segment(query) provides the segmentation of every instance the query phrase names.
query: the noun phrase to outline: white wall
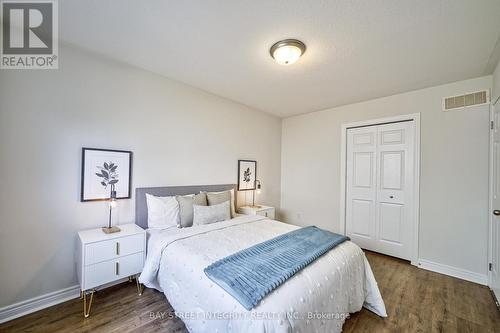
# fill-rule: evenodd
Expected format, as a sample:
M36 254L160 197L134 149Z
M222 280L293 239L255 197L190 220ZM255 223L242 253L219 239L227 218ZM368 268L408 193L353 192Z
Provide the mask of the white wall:
M492 92L493 90L492 96L494 102L500 95L500 61L499 61L493 74L493 87Z
M280 203L280 176L281 120L269 115L173 81L157 75L63 46L60 51L60 70L21 71L1 70L0 78L0 307L77 284L74 251L77 231L107 224L107 211L105 203L79 203L81 150L82 146L132 150L134 154L133 165L133 187L200 184L236 183L237 161L240 157L258 160L258 178L262 179L263 189L260 201L278 207ZM134 222L134 198L118 202L119 223Z
M492 76L480 78L444 85L284 119L282 133L282 213L286 221L301 225L314 224L335 231L339 231L340 174L340 156L341 124L402 114L421 113L421 189L420 258L486 275L487 258L488 162L488 106L448 112L441 112L442 97L492 88Z

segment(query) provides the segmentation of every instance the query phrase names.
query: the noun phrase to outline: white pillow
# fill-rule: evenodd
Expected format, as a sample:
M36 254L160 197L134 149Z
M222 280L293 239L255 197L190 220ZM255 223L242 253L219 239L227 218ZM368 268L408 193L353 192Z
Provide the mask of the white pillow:
M227 191L213 192L208 192L202 191L199 193L216 194L214 195L223 194L227 192L230 192L230 202L231 216L232 218L236 217L235 202L235 193L234 189L232 189Z
M230 202L229 200L220 204L209 206L193 205L193 225L202 225L207 224L224 221L231 219Z
M162 197L158 197L148 194L146 194L147 205L148 209L148 228L155 229L165 229L171 227L177 227L180 223L179 204L175 196Z

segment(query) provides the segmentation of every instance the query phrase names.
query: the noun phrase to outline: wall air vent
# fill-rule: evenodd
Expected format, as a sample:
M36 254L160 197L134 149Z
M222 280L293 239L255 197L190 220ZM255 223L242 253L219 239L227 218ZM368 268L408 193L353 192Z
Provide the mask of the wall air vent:
M489 102L489 93L488 89L483 91L476 92L463 95L443 98L443 111L448 111L457 109L461 109L473 106L488 104Z

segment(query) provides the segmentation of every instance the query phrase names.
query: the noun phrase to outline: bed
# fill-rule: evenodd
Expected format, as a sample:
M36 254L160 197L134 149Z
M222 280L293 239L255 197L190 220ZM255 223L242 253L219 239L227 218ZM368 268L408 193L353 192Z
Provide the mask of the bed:
M211 332L341 332L343 323L350 313L360 311L363 306L381 317L386 317L385 306L369 264L360 248L350 241L342 243L313 262L270 293L255 307L249 311L224 290L206 276L203 270L210 264L229 255L282 234L295 230L299 227L276 221L261 216L239 215L229 220L211 224L179 229L148 230L148 251L145 266L139 280L146 286L163 292L174 309L177 316L181 318L189 331L194 333ZM136 223L147 230L147 216L146 193L158 196L182 195L204 191L220 191L235 189L235 185L222 185L143 188L136 189Z

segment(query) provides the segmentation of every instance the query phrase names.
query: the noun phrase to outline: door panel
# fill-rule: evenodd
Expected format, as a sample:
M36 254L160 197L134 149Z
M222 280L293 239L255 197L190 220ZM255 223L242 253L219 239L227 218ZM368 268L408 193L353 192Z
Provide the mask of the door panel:
M415 130L414 121L404 122L358 128L348 129L347 134L346 195L346 233L352 240L363 248L387 254L405 259L411 259L411 252L413 236L413 222L414 158Z
M378 247L380 252L408 260L411 260L411 247L413 236L413 200L414 178L414 121L376 126L380 144L377 148L378 162L378 172L377 205L378 216L377 233Z
M402 245L401 232L401 228L403 216L402 211L404 209L403 205L383 202L381 202L379 207L380 235L380 240L383 241L393 243L398 245Z
M404 151L396 151L392 152L391 151L387 152L381 152L380 156L381 170L381 189L395 189L400 190L402 189L404 169Z
M347 161L348 168L346 175L346 183L349 189L348 196L346 199L346 219L350 221L346 226L346 233L358 244L363 247L369 247L372 241L375 237L376 185L376 129L372 128L361 128L348 131L348 136L347 140L350 148L350 157Z
M371 230L370 221L373 214L373 210L374 202L369 200L352 199L352 207L353 211L352 216L352 234L361 237L366 238L370 238Z
M366 132L362 133L357 133L353 134L353 141L355 146L366 145L373 145L374 141L374 133L370 132Z
M405 133L404 129L401 129L397 130L386 130L382 132L381 131L380 139L381 137L380 143L381 145L392 144L403 144L404 142L404 137Z
M359 187L370 188L373 186L372 175L372 171L374 167L374 157L372 152L355 152L353 156L353 187Z

